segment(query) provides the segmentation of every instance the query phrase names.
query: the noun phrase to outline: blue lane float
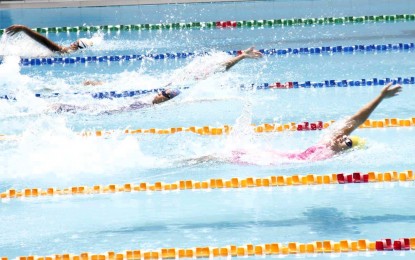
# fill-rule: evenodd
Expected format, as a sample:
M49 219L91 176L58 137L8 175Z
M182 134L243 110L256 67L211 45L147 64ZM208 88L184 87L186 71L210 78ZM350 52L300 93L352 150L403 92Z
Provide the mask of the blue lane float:
M279 82L269 83L264 83L257 85L253 84L240 86L240 90L263 89L287 89L310 88L319 88L342 87L376 86L383 86L391 82L394 84L399 84L408 85L415 84L415 77L398 77L396 78L378 78L355 80L326 80L319 82L306 81L302 82L292 81L283 83ZM153 93L158 93L166 88L155 88L157 89L121 91L123 92L114 91L94 92L95 93L87 92L62 93L47 93L49 94L36 93L34 97L45 98L51 98L69 94L78 95L78 94L85 95L89 95L95 99L105 99L124 98L138 96ZM8 95L2 95L0 99L9 100L16 100L15 97ZM178 89L189 89L189 87L181 87Z
M263 83L254 87L257 89L286 89L309 88L319 88L342 87L349 87L372 86L383 86L389 83L407 85L415 84L415 77L398 77L396 78L375 78L371 79L351 80L325 80L321 82L311 82L313 81L297 82L295 81L282 83L278 82L272 83ZM251 88L254 86L242 87L245 88Z
M171 59L181 59L189 57L208 55L208 52L194 53L196 52L179 52L176 53L148 54L144 55L139 54L127 55L97 56L77 57L62 57L40 58L22 58L20 62L21 66L33 66L59 64L73 64L78 63L82 64L89 63L105 62L109 63L113 62L136 61L141 60L144 58L150 58L158 60ZM279 56L294 55L308 55L319 54L342 53L354 53L359 52L363 53L370 52L401 51L409 51L415 49L415 43L399 43L397 44L387 44L375 45L377 44L365 45L339 46L307 47L296 48L276 49L263 49L258 50L265 55L275 55ZM242 51L233 50L225 52L232 55L236 55Z

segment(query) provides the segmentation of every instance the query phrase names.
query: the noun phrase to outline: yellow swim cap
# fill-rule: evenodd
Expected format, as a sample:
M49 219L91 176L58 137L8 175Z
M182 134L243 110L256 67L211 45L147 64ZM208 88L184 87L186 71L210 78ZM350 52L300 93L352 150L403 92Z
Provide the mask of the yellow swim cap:
M366 142L365 139L363 139L358 136L350 136L350 140L352 141L352 148L362 148L364 147Z

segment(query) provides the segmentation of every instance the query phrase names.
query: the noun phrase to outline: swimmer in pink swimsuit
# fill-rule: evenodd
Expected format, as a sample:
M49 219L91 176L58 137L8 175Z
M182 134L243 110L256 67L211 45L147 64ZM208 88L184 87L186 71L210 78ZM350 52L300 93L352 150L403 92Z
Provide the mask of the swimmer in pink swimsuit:
M304 151L298 152L288 152L288 153L275 150L265 151L245 151L247 150L232 151L232 155L230 161L234 163L245 165L252 164L258 160L258 156L262 156L269 157L273 161L269 163L272 164L276 161L280 162L287 161L316 161L328 159L334 156L335 154L330 148L327 144L321 144L310 147Z
M334 154L332 150L330 149L328 145L316 145L310 147L304 151L303 152L282 154L280 155L287 157L288 159L295 160L307 160L312 161L323 160L331 158Z
M309 148L302 152L294 153L285 153L278 151L269 151L269 153L279 158L284 159L304 161L315 161L328 159L339 153L358 146L362 146L363 140L356 136L348 136L368 119L370 115L383 100L397 95L402 91L402 87L400 85L392 86L392 83L390 83L382 89L379 95L363 107L356 113L348 119L345 122L338 130L334 131L328 141L316 145ZM243 157L249 153L246 151L233 151L231 159L232 163L245 164L249 164Z

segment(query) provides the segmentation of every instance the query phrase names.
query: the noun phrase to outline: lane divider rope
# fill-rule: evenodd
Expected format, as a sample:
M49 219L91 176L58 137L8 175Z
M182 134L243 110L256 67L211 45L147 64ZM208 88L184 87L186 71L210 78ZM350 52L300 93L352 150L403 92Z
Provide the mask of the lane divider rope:
M19 63L23 66L34 66L58 64L79 64L98 63L105 62L109 64L116 62L121 63L129 61L138 61L147 58L151 58L157 60L173 59L186 58L190 57L208 55L208 52L202 52L198 53L194 52L179 52L177 53L145 54L119 55L90 56L82 57L62 57L40 58L22 58ZM382 44L357 45L345 46L340 45L336 46L308 47L277 49L273 48L269 49L260 49L259 51L265 55L275 55L279 56L296 55L315 55L338 53L360 53L377 52L400 51L413 51L415 48L415 43ZM232 55L237 55L241 53L241 50L233 50L225 52Z
M286 89L309 88L318 88L341 87L368 86L382 86L388 84L388 83L408 85L415 84L415 77L398 77L396 78L379 78L355 80L326 80L319 82L314 82L310 81L300 82L295 81L285 82L263 83L259 85L252 84L247 86L243 85L239 86L241 90L264 89ZM97 99L110 99L132 97L153 93L157 93L166 89L162 88L157 88L155 89L133 90L117 92L117 91L88 92L58 93L50 93L46 94L40 93L35 93L35 97L46 98L52 98L67 94L74 95L91 95L92 98ZM13 95L1 95L0 99L13 100L17 100ZM188 89L191 87L178 87L178 89Z
M219 135L228 134L233 130L233 126L225 125L222 127L213 127L209 126L197 127L196 126L161 129L154 128L129 130L129 129L124 130L124 134L173 134L181 132L189 132L201 135ZM254 133L284 132L282 131L312 131L326 129L336 121L332 120L322 123L324 121L295 123L294 122L283 124L266 123L259 125L252 125ZM408 127L415 126L415 117L407 119L389 118L378 120L367 119L359 128L374 128L397 127ZM95 132L87 131L80 133L84 136L100 136L109 135L116 132L113 130L109 131L97 130Z
M228 180L222 178L210 179L205 181L183 180L177 181L173 183L156 182L152 184L144 182L138 184L128 183L120 185L115 184L87 186L75 186L68 188L60 189L51 187L46 189L36 188L26 188L19 191L15 189L10 189L0 194L1 201L19 198L72 195L99 194L104 194L134 192L149 192L164 191L187 190L229 189L237 189L263 187L272 187L310 185L350 184L355 183L404 182L414 181L415 179L412 169L400 172L394 171L383 172L369 172L367 173L355 172L351 174L338 173L319 175L314 174L285 176L285 175L254 178L256 177L239 178L235 177Z
M198 127L194 126L186 127L178 127L163 129L154 128L144 129L139 128L134 130L129 129L121 130L104 130L86 131L80 132L80 135L85 137L94 136L98 137L107 136L118 133L131 134L173 134L181 132L189 132L201 135L222 135L231 133L234 127L227 125L220 127L214 127L208 126ZM290 131L313 131L325 129L327 128L335 122L335 120L331 120L323 123L323 121L318 121L313 123L307 122L297 123L293 122L284 124L267 123L259 125L252 125L254 133L264 133ZM415 126L415 117L407 119L389 118L378 120L367 119L359 128L377 128L400 127L410 127ZM20 138L16 135L4 135L0 134L0 141L15 141Z
M396 15L379 15L357 16L332 17L310 18L273 19L268 19L232 21L191 22L144 24L116 25L86 26L62 27L33 28L32 30L42 33L78 32L93 32L102 31L110 33L111 32L145 30L197 29L210 29L241 28L272 27L305 26L303 25L339 25L361 23L377 23L390 22L411 21L415 20L415 14L398 14ZM5 29L0 29L0 35L5 33Z
M216 247L210 246L187 248L162 248L154 250L128 250L118 253L111 251L99 254L95 254L88 252L82 253L78 255L74 254L56 254L44 257L34 256L21 256L16 258L16 260L131 260L144 259L144 260L155 259L201 258L222 257L240 257L253 256L276 255L301 254L313 254L348 253L384 251L400 251L415 250L415 238L401 238L394 240L387 238L371 241L367 239L351 240L341 240L336 242L331 240L326 240L316 241L309 243L289 242L285 244L281 243L272 243L256 245L252 244L247 244L242 246L230 245L222 247ZM8 260L8 258L4 257L0 260Z

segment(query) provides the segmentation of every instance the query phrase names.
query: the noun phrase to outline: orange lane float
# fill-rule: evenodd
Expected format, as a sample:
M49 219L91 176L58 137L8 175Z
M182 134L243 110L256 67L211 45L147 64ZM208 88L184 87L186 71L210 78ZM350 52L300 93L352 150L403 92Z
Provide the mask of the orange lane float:
M4 192L0 193L0 199L4 200L28 197L60 196L65 195L100 194L127 192L149 192L162 191L185 190L229 189L235 189L261 187L292 186L301 185L318 185L341 184L363 183L386 182L406 182L415 180L414 175L412 170L399 172L395 171L382 172L371 172L365 173L355 172L350 174L338 173L319 175L314 174L286 176L282 175L278 176L261 177L257 178L253 177L224 179L220 178L202 181L188 180L182 180L171 183L164 183L159 181L152 184L145 182L136 184L130 183L126 183L121 185L111 184L106 186L102 185L86 186L76 186L60 189L51 187L46 189L36 188L26 188L21 190L11 189Z
M176 127L164 129L151 128L147 129L130 129L124 130L124 134L173 134L181 132L189 132L201 135L219 135L228 134L232 131L233 127L228 125L220 127L205 126L201 127L194 126L184 127ZM326 122L321 121L296 123L294 122L283 124L266 123L259 125L252 125L253 131L257 133L282 132L285 131L313 131L326 129L336 121L331 120ZM399 127L410 127L415 126L415 117L407 119L387 118L379 120L367 120L358 128L376 128ZM113 130L107 131L98 130L94 131L85 131L81 133L84 136L105 136L117 132Z
M218 135L229 134L233 129L233 127L228 125L224 125L220 127L205 126L201 127L194 126L184 127L175 127L163 129L152 128L146 129L127 129L122 131L114 130L106 130L84 131L79 134L86 137L93 136L101 137L108 136L117 133L122 133L131 135L138 134L161 134L159 135L173 134L183 132L189 132L201 135ZM266 123L259 125L252 125L252 128L255 133L264 133L290 131L313 131L326 129L336 121L331 120L326 122L321 121L296 123L294 122L284 124ZM415 117L407 119L387 118L379 120L367 120L358 128L377 128L400 127L410 127L415 126ZM17 136L9 136L0 134L0 141L14 141L20 138Z
M269 255L308 254L350 253L384 251L402 251L415 250L415 237L410 238L401 238L394 240L387 238L371 241L366 239L352 240L342 240L338 241L324 240L307 243L289 242L287 244L277 243L262 244L260 245L248 244L241 246L231 245L220 247L209 246L188 248L162 248L154 250L128 250L117 253L113 251L97 254L86 252L78 255L66 253L62 254L56 254L49 256L22 256L15 258L18 260L135 260L193 258L234 257L260 256ZM1 260L8 260L8 257L2 257Z

